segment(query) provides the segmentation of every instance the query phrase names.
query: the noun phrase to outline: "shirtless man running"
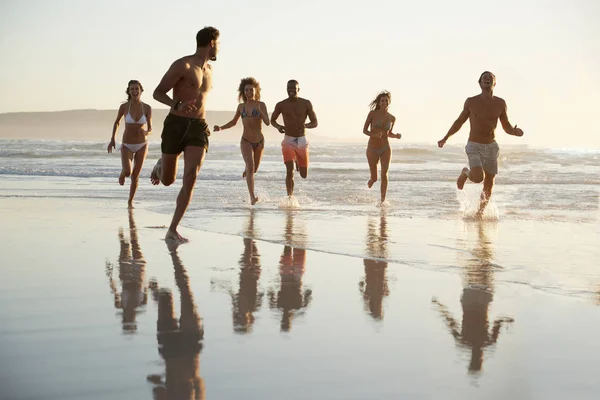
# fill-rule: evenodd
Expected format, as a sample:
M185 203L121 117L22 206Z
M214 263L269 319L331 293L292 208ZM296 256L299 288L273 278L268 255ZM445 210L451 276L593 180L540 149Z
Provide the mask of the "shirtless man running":
M302 178L306 178L308 173L309 151L309 144L305 135L305 129L317 128L318 124L317 118L310 101L302 98L298 97L299 85L296 80L290 80L287 84L287 88L288 98L276 104L275 108L271 117L271 123L280 133L285 134L282 144L282 150L284 162L287 171L286 180L287 193L289 197L293 196L294 184L294 161L296 161L297 167ZM281 113L283 116L283 126L277 123L277 119ZM307 116L311 122L305 124Z
M467 179L477 183L483 182L483 189L478 213L478 217L482 216L491 196L495 177L498 172L498 165L499 147L495 139L495 130L499 119L505 132L514 136L523 136L523 131L516 126L512 126L508 119L506 102L502 99L493 95L493 90L496 84L496 77L492 72L484 71L478 81L482 91L479 95L467 99L464 104L464 109L442 140L438 141L438 147L443 147L449 137L459 131L464 123L469 119L471 128L468 142L465 148L470 168L464 167L457 180L457 189L462 190Z
M151 184L168 186L175 182L179 156L184 152L184 167L182 187L177 198L176 207L171 224L164 239L182 242L188 241L177 232L177 228L191 200L197 177L209 146L210 131L205 119L207 93L212 89L212 68L209 62L217 60L219 31L213 27L205 27L196 34L197 49L193 55L185 56L175 61L170 67L153 93L154 99L170 107L170 111L164 122L161 147L162 155L152 171ZM173 88L173 99L166 94Z

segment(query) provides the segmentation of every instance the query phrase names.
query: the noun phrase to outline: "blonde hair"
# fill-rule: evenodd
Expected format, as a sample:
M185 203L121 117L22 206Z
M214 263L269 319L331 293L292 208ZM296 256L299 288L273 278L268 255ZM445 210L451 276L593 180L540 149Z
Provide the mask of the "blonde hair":
M369 105L369 106L372 111L381 109L380 108L380 102L381 98L386 97L387 97L390 104L391 104L392 100L390 92L383 90L385 91L380 92L376 97Z

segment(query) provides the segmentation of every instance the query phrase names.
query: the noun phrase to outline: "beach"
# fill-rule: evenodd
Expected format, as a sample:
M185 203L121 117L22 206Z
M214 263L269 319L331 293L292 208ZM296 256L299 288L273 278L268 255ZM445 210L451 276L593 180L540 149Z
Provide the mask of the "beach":
M63 174L4 174L0 189L0 211L3 229L2 256L0 352L2 399L139 398L287 398L352 399L439 398L596 399L600 292L598 187L581 182L548 189L540 182L530 193L563 189L563 195L545 196L551 207L535 207L531 197L509 205L517 190L507 177L490 214L480 222L469 217L450 182L425 181L420 190L430 187L432 201L427 207L398 193L420 182L396 181L388 207L375 206L376 193L364 191L364 202L325 202L324 163L315 163L313 190L309 181L299 182L299 205L286 206L275 193L253 210L243 199L244 182L225 179L199 180L198 190L180 230L191 242L171 247L163 240L178 188L156 188L141 184L135 210L126 209L127 187L119 187L108 163L106 176L74 176L78 161L39 159ZM575 207L551 206L569 199L569 193L587 193L589 198ZM441 197L447 198L437 211L431 205ZM259 173L256 185L269 185ZM473 184L468 192L467 197L478 195Z
M235 12L240 2L131 2L110 7L101 2L4 2L0 7L1 54L0 143L0 400L198 400L213 399L356 400L437 399L596 400L600 397L600 124L596 123L600 101L600 2L503 2L490 9L472 1L355 3L254 1L248 12ZM357 63L357 49L368 51L369 62ZM393 23L366 15L393 16Z

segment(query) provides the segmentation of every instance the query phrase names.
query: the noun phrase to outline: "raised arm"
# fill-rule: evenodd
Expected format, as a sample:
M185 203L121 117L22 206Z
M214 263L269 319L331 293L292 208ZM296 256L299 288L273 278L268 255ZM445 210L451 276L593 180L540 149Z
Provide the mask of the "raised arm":
M443 147L446 141L453 135L460 130L462 126L469 118L470 112L468 104L469 100L467 99L464 104L464 107L462 111L447 133L442 140L438 141L438 146Z
M515 125L514 128L512 125L509 121L507 114L507 107L506 102L502 99L504 109L502 113L499 118L502 125L503 129L507 134L515 136L523 136L523 131Z
M118 113L113 125L113 129L111 139L107 147L107 151L108 153L112 153L112 149L116 148L115 147L115 137L119 127L121 118L123 117L125 109L125 105L126 103L119 105Z
M272 115L271 114L270 122L271 120L271 125L277 129L280 133L284 134L285 132L285 127L277 123L277 119L281 113L281 102L280 102L276 104L276 105Z
M234 116L231 121L222 126L215 125L213 129L216 132L220 132L218 131L228 129L236 125L241 115L240 110L241 106L243 105L239 104L236 109Z
M318 121L311 102L307 100L307 115L309 119L309 123L305 124L305 128L310 129L316 128L318 125Z

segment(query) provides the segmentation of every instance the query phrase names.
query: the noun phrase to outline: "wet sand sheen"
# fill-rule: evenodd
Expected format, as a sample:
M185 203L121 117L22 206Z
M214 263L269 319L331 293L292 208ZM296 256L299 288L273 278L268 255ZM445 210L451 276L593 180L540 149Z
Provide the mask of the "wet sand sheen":
M175 248L162 241L164 230L151 227L168 225L168 217L137 208L131 214L102 200L2 199L0 210L4 233L1 245L4 278L0 283L0 352L3 395L10 399L121 398L188 398L317 398L321 399L464 398L596 398L599 326L594 299L551 294L502 280L498 253L523 250L498 236L492 224L471 223L456 237L438 241L441 246L426 246L427 260L449 267L441 272L385 261L399 249L433 241L424 234L439 229L438 222L423 219L411 238L397 235L405 227L381 214L354 218L351 225L363 238L364 257L358 258L307 250L316 222L295 213L283 213L279 219L246 209L240 219L221 219L220 224L237 224L241 237L185 229L192 242ZM258 240L265 225L280 232L282 245Z

